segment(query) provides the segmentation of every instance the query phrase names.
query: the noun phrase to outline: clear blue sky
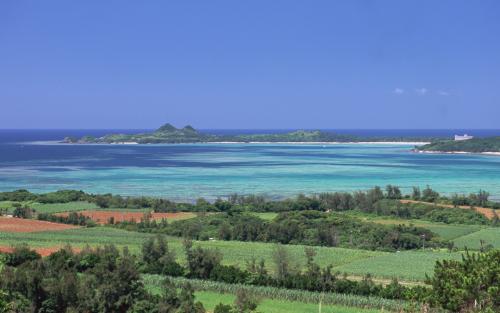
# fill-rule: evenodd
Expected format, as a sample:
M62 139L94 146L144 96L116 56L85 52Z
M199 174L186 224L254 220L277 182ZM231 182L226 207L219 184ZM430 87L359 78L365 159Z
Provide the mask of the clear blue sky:
M294 1L290 0L214 1L50 1L0 0L0 128L154 128L168 121L179 127L189 123L198 128L500 128L500 1Z

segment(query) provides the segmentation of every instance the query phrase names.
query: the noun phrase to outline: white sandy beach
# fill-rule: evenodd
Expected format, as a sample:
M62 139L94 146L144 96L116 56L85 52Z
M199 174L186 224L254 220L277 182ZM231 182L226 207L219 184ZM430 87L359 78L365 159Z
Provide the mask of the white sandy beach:
M381 144L402 145L423 145L431 143L429 142L401 142L397 141L393 142L387 141L380 141L378 142L373 142L205 142L205 144L284 144L295 145L293 144L300 145L328 145L351 144Z
M500 156L500 152L476 152L456 151L426 151L414 150L414 152L416 152L424 154L470 154L485 155L496 156Z

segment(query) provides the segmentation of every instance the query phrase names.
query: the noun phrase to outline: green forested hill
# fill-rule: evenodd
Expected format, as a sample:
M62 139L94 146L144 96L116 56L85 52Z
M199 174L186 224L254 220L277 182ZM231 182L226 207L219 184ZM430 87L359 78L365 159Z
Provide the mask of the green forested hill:
M481 138L474 138L469 140L459 141L450 140L444 141L438 141L425 145L416 148L421 151L449 152L469 152L473 153L490 152L500 152L500 136L495 137Z

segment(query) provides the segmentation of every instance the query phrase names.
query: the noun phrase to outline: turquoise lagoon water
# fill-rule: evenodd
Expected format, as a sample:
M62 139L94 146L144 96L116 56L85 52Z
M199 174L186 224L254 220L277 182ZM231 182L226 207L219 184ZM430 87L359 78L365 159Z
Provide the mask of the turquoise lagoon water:
M408 192L412 186L430 186L443 193L468 193L483 189L489 191L493 198L500 199L500 157L477 155L455 155L421 154L411 152L412 145L371 144L306 145L267 144L193 144L171 145L90 145L36 144L17 142L0 142L0 190L4 191L22 188L37 192L51 191L61 189L80 189L88 192L99 193L107 192L124 195L150 195L189 201L201 197L212 199L233 193L250 194L265 194L271 197L285 197L302 193L309 194L327 191L350 191L370 188L376 185L396 184Z

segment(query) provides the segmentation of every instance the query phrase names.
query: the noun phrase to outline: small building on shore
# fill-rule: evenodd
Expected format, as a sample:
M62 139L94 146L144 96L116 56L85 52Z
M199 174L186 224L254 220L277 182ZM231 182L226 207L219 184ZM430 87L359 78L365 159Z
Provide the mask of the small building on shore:
M463 135L455 135L454 138L455 141L461 141L468 140L473 138L475 137L465 134Z

